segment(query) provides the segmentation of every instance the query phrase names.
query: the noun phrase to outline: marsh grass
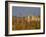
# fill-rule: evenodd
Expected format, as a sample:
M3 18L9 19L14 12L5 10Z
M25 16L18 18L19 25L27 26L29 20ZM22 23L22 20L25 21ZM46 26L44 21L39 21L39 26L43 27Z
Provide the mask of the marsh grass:
M19 17L12 16L12 30L27 30L36 29L40 29L40 21L39 19L39 21L37 20L38 21L32 20L32 16L29 17L31 17L29 22L27 21L28 19L25 20L26 16L25 18L23 17L19 18ZM39 15L38 18L40 19L40 17ZM37 15L36 17L33 18L37 18Z

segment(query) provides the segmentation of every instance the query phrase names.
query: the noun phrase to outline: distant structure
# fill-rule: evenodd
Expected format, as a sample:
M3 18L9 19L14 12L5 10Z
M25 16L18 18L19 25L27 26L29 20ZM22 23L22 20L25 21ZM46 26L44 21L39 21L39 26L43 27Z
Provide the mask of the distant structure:
M28 22L30 22L30 16L28 16Z

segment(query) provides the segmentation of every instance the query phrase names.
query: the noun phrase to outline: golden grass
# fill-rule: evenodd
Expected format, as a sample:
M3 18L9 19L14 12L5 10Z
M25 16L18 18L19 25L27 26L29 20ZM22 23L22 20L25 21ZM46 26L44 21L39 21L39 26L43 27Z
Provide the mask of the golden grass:
M40 20L38 21L32 21L31 18L29 23L28 21L23 19L23 21L20 17L20 20L18 17L18 23L17 21L17 17L13 16L12 19L12 30L27 30L36 29L40 29ZM40 18L39 15L38 17Z

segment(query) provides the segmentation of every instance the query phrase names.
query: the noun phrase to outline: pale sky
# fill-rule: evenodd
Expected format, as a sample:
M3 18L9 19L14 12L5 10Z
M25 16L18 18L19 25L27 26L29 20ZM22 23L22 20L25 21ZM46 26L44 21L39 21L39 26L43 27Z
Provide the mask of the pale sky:
M12 16L22 17L23 16L40 16L40 8L38 7L23 7L13 6L12 9Z

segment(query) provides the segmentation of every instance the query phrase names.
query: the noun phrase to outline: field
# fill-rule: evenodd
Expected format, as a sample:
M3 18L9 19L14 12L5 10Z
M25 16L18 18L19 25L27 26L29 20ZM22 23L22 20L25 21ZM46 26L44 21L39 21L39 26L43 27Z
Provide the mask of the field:
M27 17L29 16L21 17L12 16L12 30L27 30L36 29L40 29L40 16L31 16Z

